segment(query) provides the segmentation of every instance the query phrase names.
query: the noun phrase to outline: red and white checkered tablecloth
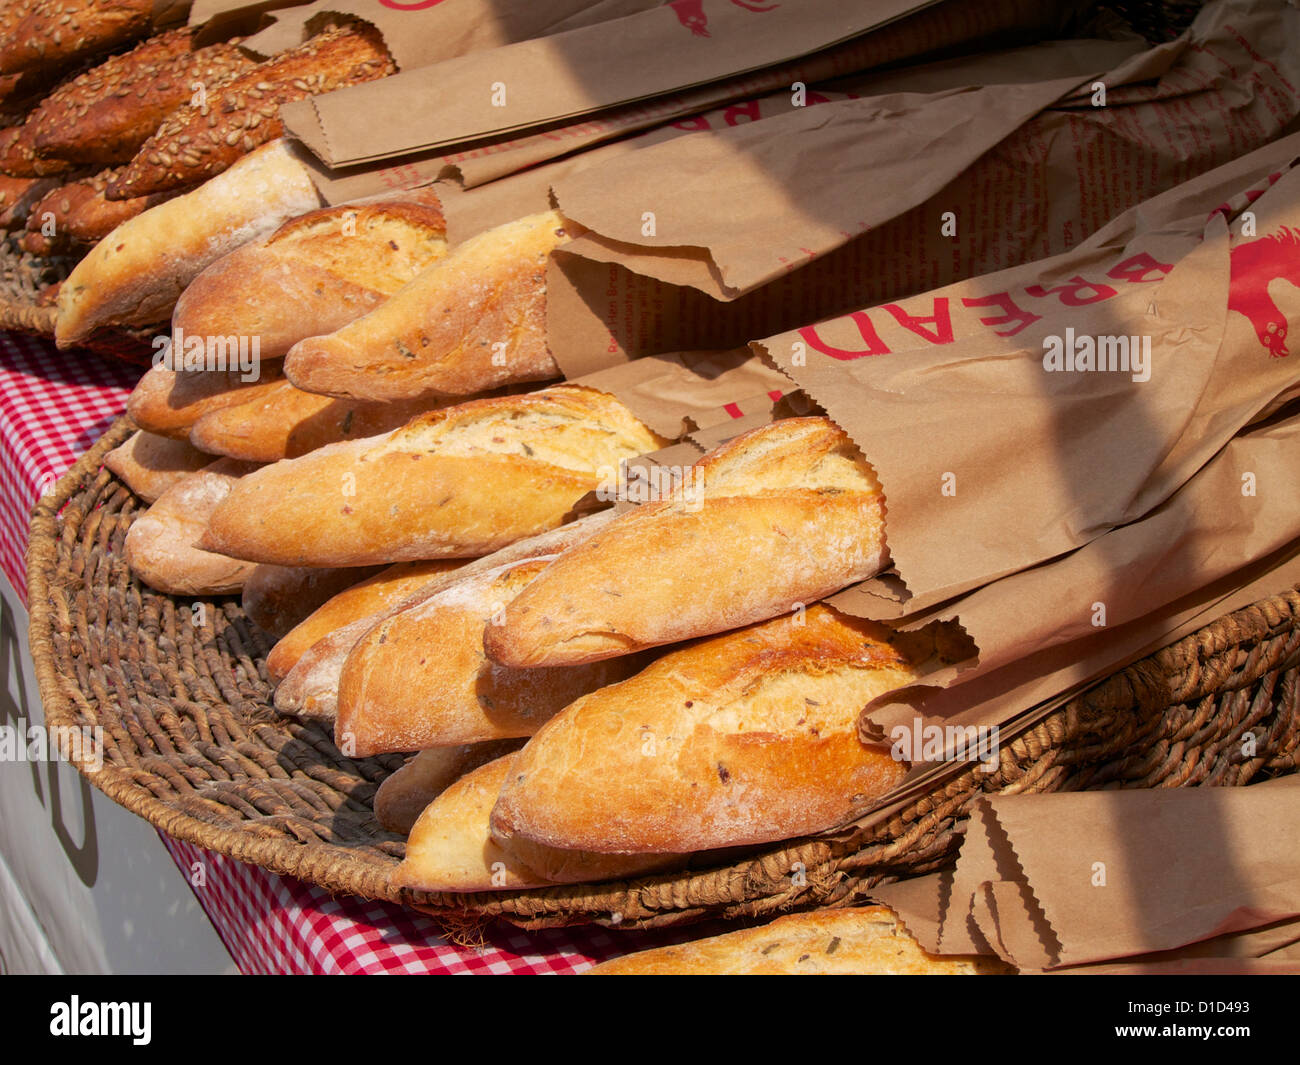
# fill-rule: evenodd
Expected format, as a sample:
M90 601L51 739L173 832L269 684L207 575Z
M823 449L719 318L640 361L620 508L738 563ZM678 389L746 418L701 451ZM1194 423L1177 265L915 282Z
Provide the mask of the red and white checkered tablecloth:
M409 973L577 973L608 957L709 933L702 925L680 933L617 933L593 927L526 933L498 921L485 930L481 946L457 946L442 936L435 920L399 906L351 897L336 898L320 888L262 870L164 836L164 842L240 970L246 974ZM62 353L38 339L0 332L0 466L4 485L0 497L0 567L21 598L26 601L24 562L31 506L122 414L128 393L143 370L84 353Z

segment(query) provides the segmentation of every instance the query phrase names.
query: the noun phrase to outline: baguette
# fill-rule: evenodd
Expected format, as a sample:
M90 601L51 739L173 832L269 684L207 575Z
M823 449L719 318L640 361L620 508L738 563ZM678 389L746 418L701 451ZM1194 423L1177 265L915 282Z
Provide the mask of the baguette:
M152 28L154 0L36 0L0 45L0 74L22 73L36 68L60 65L84 56L105 52L145 37Z
M198 189L155 206L119 226L75 267L61 288L55 331L56 343L65 348L84 342L98 329L110 325L148 326L169 320L178 296L196 275L217 259L241 245L273 231L287 219L320 206L320 197L307 169L284 141L269 143Z
M178 301L173 316L173 328L194 335L234 333L259 337L263 358L283 357L299 339L332 332L377 307L403 285L446 253L445 223L433 193L411 193L410 198L319 210L289 221L264 241L251 242L212 264L192 282Z
M375 793L374 808L376 818L386 830L403 835L408 835L419 816L437 796L458 779L482 765L517 750L523 740L505 740L426 750L417 753L401 768L384 780Z
M494 802L518 755L508 754L474 770L444 789L416 820L408 838L404 860L391 877L391 886L418 891L468 892L530 888L552 883L492 837L488 825ZM564 873L567 882L586 882L641 875L683 862L681 855L615 855L572 852L548 858L548 863Z
M1015 971L995 957L976 955L932 955L923 950L888 907L872 906L852 909L830 909L781 917L765 925L685 943L636 952L595 966L585 975L1006 975Z
M605 511L586 516L549 533L518 542L491 555L468 563L458 570L434 575L403 599L343 626L311 646L300 658L276 689L274 703L276 709L286 714L332 721L336 713L339 678L348 655L359 639L378 623L402 610L427 600L453 584L515 561L556 553L596 533L612 519L613 511Z
M543 726L521 752L493 814L493 834L508 847L515 836L551 847L621 853L688 852L771 842L833 829L864 813L903 779L908 767L885 746L864 745L856 727L863 704L919 677L919 666L937 653L933 633L897 635L884 627L814 605L805 614L775 619L669 651L634 677L582 697Z
M212 411L253 401L272 392L280 382L281 366L274 364L258 366L256 379L244 381L245 373L236 368L219 371L177 371L158 364L144 373L127 400L127 413L136 425L155 434L186 440L199 419Z
M325 569L255 566L243 586L241 608L259 628L276 638L280 639L335 596L375 574L376 567Z
M643 505L627 513L600 536L561 557L507 607L502 625L492 627L485 638L489 657L505 666L528 667L581 663L728 630L787 612L879 572L886 564L883 498L874 474L848 436L827 418L792 418L744 434L705 455L671 498Z
M364 22L328 29L303 44L255 66L222 85L203 106L187 105L178 109L159 126L109 188L109 199L124 199L186 187L215 176L260 145L285 135L278 111L282 104L385 77L397 70L376 28Z
M561 376L546 341L545 306L545 271L550 251L571 237L574 227L554 211L531 216L482 233L453 249L444 259L422 272L378 308L329 335L301 340L289 352L285 368L291 380L304 390L357 399L383 401L445 395L463 396L513 383L545 380Z
M246 562L211 553L192 546L198 539L207 518L219 500L225 496L234 482L252 467L248 464L222 459L168 487L145 513L134 521L127 533L124 544L124 557L133 575L155 591L180 596L237 594L255 567Z
M213 516L203 542L208 549L256 561L287 565L342 566L485 555L515 541L558 527L577 500L600 483L600 470L662 446L663 442L614 398L594 390L566 385L535 393L476 400L422 415L389 435L328 445L300 458L276 462L244 480Z
M32 127L36 156L98 166L127 164L170 113L190 101L196 82L209 94L258 63L231 41L194 49L194 29L185 27L159 35L59 86L33 113L27 124Z
M582 695L632 674L640 663L633 657L560 670L519 670L496 667L483 654L483 633L507 602L549 564L554 555L515 562L458 582L447 590L376 624L350 651L339 678L335 744L358 757L533 735L549 718Z
M35 205L61 185L55 178L20 178L0 174L0 229L11 230L24 228Z
M146 503L153 503L169 487L212 462L212 456L203 453L185 441L173 439L139 430L121 445L108 453L104 460L104 465Z
M343 627L359 620L366 619L399 602L428 583L433 577L459 568L461 563L453 559L431 562L403 563L388 567L338 592L320 604L282 635L267 657L267 673L272 682L277 684L287 676L302 656L315 644Z

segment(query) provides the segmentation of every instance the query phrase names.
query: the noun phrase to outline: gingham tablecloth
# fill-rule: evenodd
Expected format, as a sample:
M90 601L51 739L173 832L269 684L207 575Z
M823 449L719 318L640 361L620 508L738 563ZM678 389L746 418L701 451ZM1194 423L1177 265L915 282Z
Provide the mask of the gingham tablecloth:
M526 933L498 921L485 930L481 946L458 946L444 939L433 919L394 905L349 897L336 898L319 888L162 836L163 840L240 970L246 974L409 973L579 973L600 960L630 951L707 934L703 925L678 933L616 933L594 928ZM0 499L0 567L25 603L24 559L32 505L122 414L128 393L143 370L84 353L61 353L42 340L0 332L0 468L4 480Z

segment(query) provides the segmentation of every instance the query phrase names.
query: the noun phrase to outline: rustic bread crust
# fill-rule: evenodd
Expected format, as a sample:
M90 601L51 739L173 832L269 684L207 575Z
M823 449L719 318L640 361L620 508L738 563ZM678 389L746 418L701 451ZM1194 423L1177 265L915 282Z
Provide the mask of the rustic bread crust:
M176 371L160 365L150 369L140 378L127 401L127 413L134 423L149 432L187 441L196 422L207 413L233 405L247 403L270 393L281 382L281 366L273 363L259 367L260 374L257 380L244 381L238 368L221 371Z
M191 446L187 441L174 439L139 430L121 445L108 453L104 460L105 466L128 486L143 501L153 503L169 487L212 462L212 457Z
M332 444L299 458L277 462L244 481L214 516L203 541L210 549L255 561L289 565L343 566L485 555L518 540L558 527L577 500L599 484L599 470L661 446L663 442L611 396L575 386L562 386L535 393L476 400L424 414L387 436Z
M417 753L401 768L384 780L375 793L374 808L376 819L386 830L407 836L419 816L436 797L457 780L478 767L514 751L522 744L522 740L504 740L433 749Z
M245 613L259 628L278 639L285 635L333 597L377 572L377 567L337 568L300 568L260 565L253 569L243 587L241 605Z
M300 388L325 394L376 401L436 396L464 396L514 383L546 380L561 376L545 339L545 271L550 252L573 236L573 227L556 212L544 212L486 231L459 245L374 310L333 333L301 340L288 353L285 372Z
M22 178L0 174L0 229L13 230L24 228L34 207L61 186L59 181L49 178Z
M105 52L145 37L152 28L153 0L37 0L0 44L0 75L20 73L39 67L49 67L72 61L82 56Z

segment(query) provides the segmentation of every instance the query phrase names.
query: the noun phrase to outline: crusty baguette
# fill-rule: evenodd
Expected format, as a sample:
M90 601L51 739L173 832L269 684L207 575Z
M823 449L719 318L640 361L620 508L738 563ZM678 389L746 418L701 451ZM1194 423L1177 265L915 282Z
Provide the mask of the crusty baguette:
M167 488L203 467L212 464L212 456L205 454L183 440L178 440L143 431L139 431L105 456L104 464L140 498L152 504Z
M273 391L282 379L280 363L261 364L256 379L245 381L243 371L234 368L223 371L177 371L158 364L146 372L137 383L128 399L127 412L136 425L152 433L186 440L199 418L212 411L252 401Z
M283 357L299 339L332 332L375 308L410 280L446 254L445 223L432 192L366 204L322 209L287 222L267 239L249 243L212 264L192 282L177 302L172 325L187 334L235 333L260 337L260 349L264 358Z
M530 888L552 883L494 839L488 828L494 802L518 755L508 754L470 772L443 790L420 816L410 831L404 860L390 879L393 886L418 891L468 892ZM549 859L550 863L565 873L567 882L585 882L620 878L658 871L683 861L683 856L591 854L572 852Z
M515 543L488 556L468 563L453 572L435 573L403 599L339 628L314 644L301 656L276 689L274 700L275 708L286 714L332 721L335 716L340 674L350 651L371 628L401 610L425 601L455 583L515 561L556 553L595 534L612 520L613 511L605 511L588 515L553 531Z
M166 489L146 512L134 521L127 533L124 544L124 557L133 575L156 591L174 595L220 595L240 592L254 565L202 550L194 546L211 511L235 481L252 467L248 464L222 459L192 474Z
M437 796L458 779L482 765L517 750L523 740L504 740L425 750L416 754L400 769L385 779L375 793L374 808L376 819L388 831L408 835L419 816Z
M245 613L260 628L279 640L332 598L377 573L375 567L321 569L261 565L254 568L244 584L241 605Z
M431 562L400 563L386 568L338 592L318 606L281 636L267 657L267 672L273 683L279 683L314 644L347 625L370 617L402 600L428 583L433 577L459 568L463 564L458 560L439 560Z
M232 41L193 49L194 29L185 27L159 35L59 86L34 112L30 119L37 157L101 166L128 163L171 112L191 101L196 82L209 94L258 63Z
M493 814L493 831L507 846L515 835L551 847L621 853L694 851L771 842L835 828L861 814L900 782L909 767L892 756L889 746L864 745L856 725L863 704L918 677L921 664L936 653L933 637L925 633L897 637L887 628L816 605L803 614L778 618L671 650L634 677L582 697L543 726L521 752Z
M105 52L145 37L152 27L154 0L35 0L26 15L0 43L0 74L20 73L43 66L54 66L72 61L81 56Z
M664 445L615 398L591 389L567 385L533 393L476 400L424 414L389 435L328 445L302 457L275 463L244 480L213 516L204 540L209 549L255 561L289 565L342 566L485 555L512 542L559 526L576 501L600 484L600 471Z
M594 966L586 975L1003 975L1015 971L993 956L932 955L924 951L891 910L881 905L861 908L823 910L780 917L766 925L684 943L637 952Z
M573 227L556 212L544 212L483 232L453 249L444 259L422 272L378 308L332 334L302 340L290 350L285 369L291 380L306 390L359 399L389 401L424 396L467 395L513 383L551 379L561 375L546 342L545 307L545 272L550 251L573 236Z
M397 70L376 28L359 22L326 30L305 43L249 69L218 88L203 106L185 105L168 117L144 144L109 189L109 198L131 198L187 186L217 175L247 153L285 133L278 112L282 104L384 77Z
M335 744L359 757L533 735L549 718L582 695L631 675L641 663L633 656L582 666L549 670L518 670L494 666L483 653L483 632L518 592L554 559L552 555L509 564L458 582L443 592L378 623L351 650L340 675L335 734Z
M827 418L794 418L745 433L702 458L672 498L645 504L625 514L601 536L565 554L507 607L504 623L489 630L486 639L489 656L506 666L527 667L585 662L718 632L785 613L879 572L886 564L882 495L873 472L847 435Z
M177 298L194 277L211 263L240 245L270 233L287 219L320 206L320 197L305 167L284 140L261 147L222 174L189 193L164 202L125 222L104 239L74 268L60 291L55 337L61 348L85 341L98 328L110 325L151 325L169 320Z

